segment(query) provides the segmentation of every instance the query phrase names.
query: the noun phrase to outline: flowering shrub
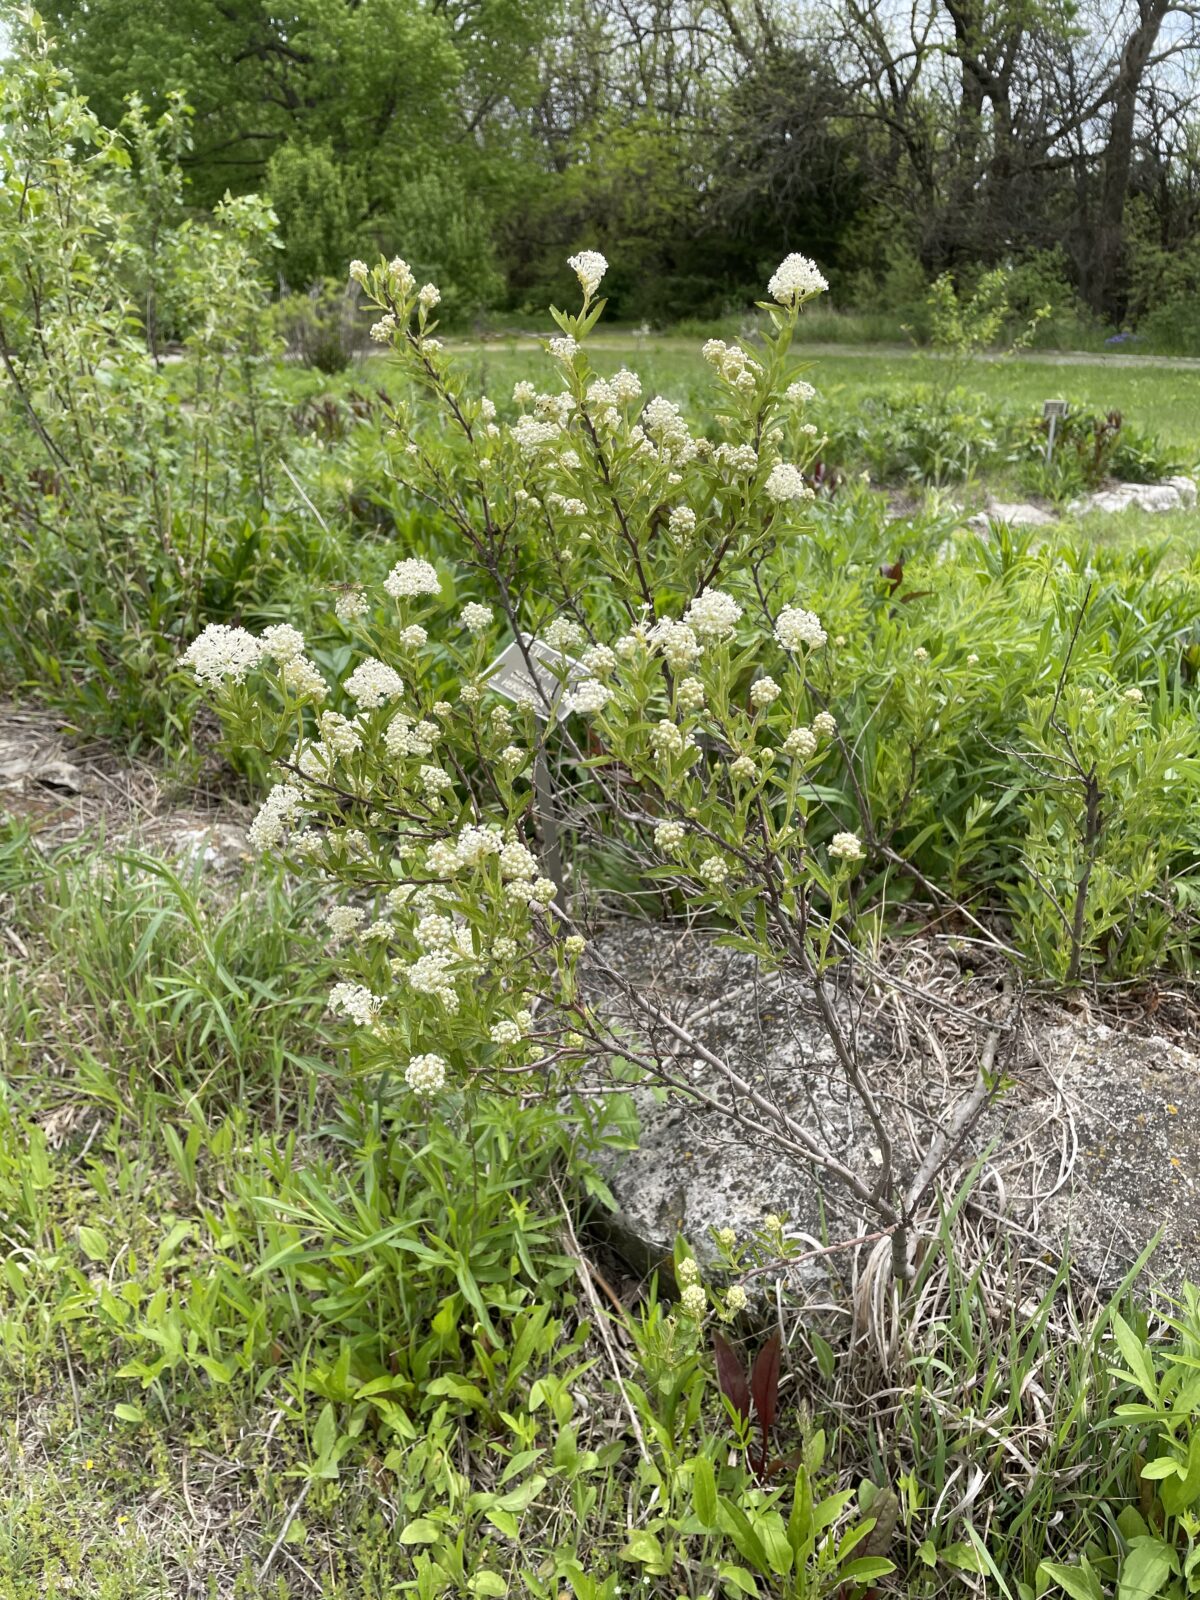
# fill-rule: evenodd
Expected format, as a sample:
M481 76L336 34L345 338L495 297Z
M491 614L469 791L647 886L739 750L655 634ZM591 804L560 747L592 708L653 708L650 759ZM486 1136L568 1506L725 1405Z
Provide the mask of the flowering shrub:
M772 279L771 330L754 353L712 339L704 348L718 387L717 437L698 436L666 397L643 395L636 373L596 377L585 344L599 316L603 257L589 251L573 260L583 295L578 313L553 312L558 331L546 344L560 381L547 392L519 382L514 421L502 426L492 400L467 394L435 335L438 294L399 259L350 271L381 312L372 336L394 347L431 408L396 413L394 469L413 495L435 506L458 536L456 573L414 556L399 560L376 593L344 592L337 610L354 643L339 685L325 681L295 628L208 628L185 657L200 682L218 689L224 715L239 736L273 755L280 775L251 829L260 850L287 850L327 876L338 897L328 925L343 954L330 1005L356 1032L364 1066L399 1073L418 1099L555 1080L588 1057L625 1057L654 1072L659 1062L594 996L582 973L622 984L575 923L581 903L550 876L547 802L537 769L548 761L572 781L564 819L581 846L602 841L761 957L804 975L847 1080L872 1125L885 1170L863 1177L843 1166L802 1126L771 1104L732 1063L720 1063L732 1115L839 1182L895 1231L897 1271L906 1272L907 1227L924 1186L902 1193L880 1107L827 979L853 940L852 883L868 852L856 807L829 784L846 760L836 717L838 643L770 561L806 530L807 387L788 367L795 321L824 280L804 257L790 256ZM635 1020L663 1022L651 1000L627 986ZM506 638L517 679L488 671ZM449 610L461 574L481 596Z

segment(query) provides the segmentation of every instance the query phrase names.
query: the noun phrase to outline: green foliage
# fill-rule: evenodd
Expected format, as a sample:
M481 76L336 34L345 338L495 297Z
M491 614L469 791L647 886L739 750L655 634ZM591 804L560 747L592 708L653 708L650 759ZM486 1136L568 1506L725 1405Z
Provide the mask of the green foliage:
M337 162L328 143L302 146L290 141L273 152L265 171L265 187L277 216L285 243L280 259L281 276L295 289L302 290L324 277L337 273L350 251L353 229L363 209L353 175Z

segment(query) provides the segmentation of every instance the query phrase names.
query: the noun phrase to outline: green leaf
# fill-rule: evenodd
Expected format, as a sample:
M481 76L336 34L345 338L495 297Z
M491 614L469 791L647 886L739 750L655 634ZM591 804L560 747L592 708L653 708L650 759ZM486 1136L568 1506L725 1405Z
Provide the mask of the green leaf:
M656 1536L647 1530L635 1531L620 1552L621 1558L640 1562L660 1564L663 1559L663 1551L660 1542Z
M494 1507L485 1512L486 1519L500 1532L506 1537L514 1541L519 1538L520 1528L517 1518L509 1511Z
M719 1569L719 1579L736 1593L756 1598L759 1593L754 1575L743 1567L723 1561Z
M1174 1551L1163 1541L1152 1536L1137 1541L1131 1545L1122 1564L1118 1587L1118 1600L1154 1600L1160 1593L1167 1578L1179 1569Z
M1121 1353L1135 1379L1148 1399L1156 1405L1160 1404L1160 1397L1150 1357L1145 1347L1122 1317L1115 1310L1110 1317L1114 1334Z
M425 1387L426 1393L433 1396L447 1396L484 1410L488 1404L486 1398L478 1386L454 1375L448 1375L431 1380Z
M500 1600L509 1593L508 1583L495 1572L484 1570L475 1574L469 1581L468 1586L472 1594L495 1597Z
M1038 1568L1039 1580L1043 1575L1063 1589L1074 1600L1103 1600L1103 1591L1098 1579L1084 1558L1079 1567L1069 1566L1053 1562L1041 1562Z
M693 1509L698 1520L707 1531L714 1531L719 1527L717 1496L714 1472L710 1460L704 1456L699 1456L694 1459L692 1470Z
M132 1423L139 1423L146 1420L146 1414L140 1406L127 1402L121 1402L114 1406L114 1415L120 1420Z
M399 1537L401 1543L406 1545L429 1544L433 1543L442 1537L443 1529L428 1518L417 1518L406 1525L401 1531Z
M1183 1470L1180 1464L1172 1457L1166 1456L1147 1463L1142 1467L1141 1478L1151 1480L1159 1480L1171 1477L1181 1476Z
M78 1231L78 1238L81 1247L91 1262L108 1262L108 1247L104 1234L97 1229L89 1226L79 1226Z

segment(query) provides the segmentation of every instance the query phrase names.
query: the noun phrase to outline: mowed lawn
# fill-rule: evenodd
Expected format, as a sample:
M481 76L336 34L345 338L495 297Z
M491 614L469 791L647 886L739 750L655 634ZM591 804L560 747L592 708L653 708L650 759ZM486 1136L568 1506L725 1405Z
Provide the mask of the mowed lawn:
M962 369L962 386L1036 416L1047 399L1065 399L1074 407L1102 415L1116 409L1137 433L1156 435L1184 472L1200 477L1200 363L1124 355L1055 354L1042 352L1028 357L978 360ZM797 367L819 391L812 419L852 409L867 395L947 380L946 365L927 353L890 347L860 348L797 345ZM626 364L639 372L646 395L661 392L694 412L711 410L712 372L701 356L702 335L613 333L594 335L587 347L595 370L607 376ZM535 337L447 338L447 347L462 364L472 388L491 394L503 407L518 379L530 378L549 387L558 381L554 365L536 338ZM1169 544L1171 565L1192 558L1200 546L1200 510L1155 515L1132 510L1117 516L1097 514L1067 520L1074 536L1085 543ZM395 367L384 357L371 355L332 381L315 372L288 371L287 384L297 396L326 390L397 389ZM1012 473L1002 471L949 493L977 504L991 491L1002 500L1028 498ZM734 337L723 327L719 336Z
M1200 364L1178 364L1156 357L1039 354L1035 357L977 361L964 372L963 386L1026 409L1038 410L1044 400L1062 398L1096 413L1119 410L1138 431L1155 433L1193 466L1200 461ZM930 381L941 374L936 359L920 351L828 349L796 346L798 365L828 401L848 404L871 392ZM607 375L625 364L637 369L648 392L658 390L681 401L706 391L711 373L700 353L701 337L612 335L595 336L587 345L596 370ZM446 342L480 386L500 396L521 377L552 377L553 363L531 339L451 340ZM373 356L347 376L348 383L367 381L387 387L389 362Z

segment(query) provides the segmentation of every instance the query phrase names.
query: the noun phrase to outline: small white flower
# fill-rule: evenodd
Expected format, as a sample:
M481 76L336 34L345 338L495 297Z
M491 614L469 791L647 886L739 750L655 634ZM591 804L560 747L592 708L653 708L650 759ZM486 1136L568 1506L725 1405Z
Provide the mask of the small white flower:
M700 1283L689 1283L681 1292L680 1303L684 1311L692 1318L697 1321L702 1320L706 1313L708 1304L706 1291Z
M728 636L742 615L742 607L730 596L716 589L706 588L700 595L689 602L684 619L700 638Z
M581 665L586 672L594 676L603 676L615 670L617 660L613 651L606 644L591 645L581 658Z
M491 1042L499 1045L510 1046L519 1043L522 1037L520 1028L515 1022L509 1019L504 1019L492 1026L490 1033Z
M683 1257L676 1268L676 1276L680 1286L698 1282L700 1278L700 1269L694 1257Z
M638 400L642 392L641 381L637 374L626 368L621 368L610 382L613 394L618 404L628 404Z
M502 876L507 880L533 880L537 870L537 861L530 852L521 842L513 840L504 845L499 854L499 862Z
M467 631L477 637L487 631L491 624L493 617L492 609L486 605L475 602L468 602L463 608L461 615L461 623Z
M649 741L652 748L658 754L669 757L681 754L684 747L684 740L682 732L676 724L668 719L662 719L649 730Z
M786 651L795 652L803 645L815 648L825 644L827 636L816 615L799 607L787 606L780 612L775 629L775 639Z
M828 855L835 860L854 861L861 859L864 854L863 846L858 836L852 832L840 832L834 835L828 846Z
M361 285L365 285L368 277L368 268L364 261L354 258L349 265L348 273L350 278Z
M427 631L420 624L411 624L400 631L398 638L399 642L403 648L412 649L419 649L427 643L428 637Z
M570 335L552 337L548 343L549 352L552 357L565 365L569 365L573 360L579 349L577 341Z
M366 912L359 908L344 906L334 906L326 916L326 923L334 939L340 941L348 938L359 929L365 920Z
M595 679L587 679L580 682L569 697L568 706L569 710L585 714L598 712L604 709L610 698L610 691L607 686Z
M559 617L552 620L545 630L543 636L545 643L555 650L568 652L578 647L584 642L585 634L579 624L569 618Z
M1143 702L1144 698L1142 690L1136 686L1131 686L1123 692L1123 698L1128 702L1137 704Z
M216 686L227 678L239 684L259 663L264 650L260 641L243 628L210 623L182 655L182 662L193 670L198 684Z
M758 767L755 762L749 755L743 754L732 762L729 769L731 776L743 781L754 781L759 775Z
M677 849L683 842L686 836L686 830L682 822L674 820L666 820L657 824L654 833L655 846L665 853L669 853Z
M298 786L288 783L275 785L266 797L248 831L249 842L255 849L266 850L279 842L286 828L299 817L303 801L303 793Z
M335 615L342 623L351 623L364 615L368 608L367 598L363 590L358 588L350 588L340 592L335 601Z
M782 748L785 754L796 759L807 759L814 754L818 746L818 739L813 730L807 727L799 727L790 731L784 740Z
M408 264L401 257L395 256L388 264L388 271L393 284L401 294L408 294L415 286L416 281Z
M431 1052L412 1057L405 1071L405 1081L414 1092L423 1097L433 1096L443 1088L446 1080L446 1062L439 1056Z
M568 258L568 264L576 274L585 295L589 297L595 293L608 268L608 263L603 254L594 250L585 250Z
M816 397L816 390L812 385L802 380L798 380L791 383L786 390L786 399L793 404L804 404Z
M751 686L750 697L752 705L760 709L768 706L776 700L782 691L779 685L773 678L766 676L755 681Z
M784 462L778 462L771 470L766 481L765 488L768 497L776 503L812 498L812 492L806 483L802 472L794 465Z
M429 310L437 306L441 299L441 293L437 286L432 283L426 283L420 290L417 298L420 305Z
M724 884L729 876L729 868L727 864L721 857L715 855L709 857L699 865L699 874L711 887L718 887Z
M401 697L404 684L394 669L375 658L366 658L345 681L344 686L347 693L363 708L370 709L382 705L386 700Z
M411 558L398 562L385 579L383 586L386 592L395 598L413 597L424 594L437 595L441 593L441 583L435 568L427 561Z
M373 1021L382 1004L382 998L375 996L366 986L344 982L340 982L330 991L329 1008L336 1015L344 1016L360 1026L367 1026Z
M262 653L282 665L294 660L304 654L305 642L303 634L296 628L288 624L278 624L266 628L261 635Z
M748 1303L746 1290L743 1286L734 1284L726 1291L725 1298L724 1313L727 1318L731 1318L746 1309Z
M814 262L801 254L793 252L786 257L769 280L768 291L777 302L786 306L793 306L815 294L829 289L827 281Z
M671 510L668 519L668 527L671 534L676 538L682 541L687 540L695 531L697 519L694 510L686 506L677 506Z
M814 717L812 726L815 733L822 737L832 737L837 731L837 722L828 711L822 711Z
M706 696L703 681L693 676L682 679L676 687L676 703L683 711L695 711L704 706Z

